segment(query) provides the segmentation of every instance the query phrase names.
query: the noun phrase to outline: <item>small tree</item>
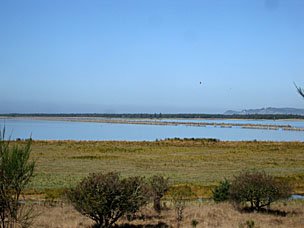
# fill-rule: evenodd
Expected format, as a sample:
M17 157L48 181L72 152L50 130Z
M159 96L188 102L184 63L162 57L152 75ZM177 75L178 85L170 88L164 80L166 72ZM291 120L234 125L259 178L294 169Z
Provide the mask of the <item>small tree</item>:
M105 174L101 173L93 173L81 181L75 188L71 188L67 193L68 198L71 202L77 211L97 222L95 227L107 228L112 226L119 218L128 213L134 213L148 201L146 184L144 178L140 177L132 177L121 180L117 173L109 173Z
M154 210L158 213L161 213L161 203L160 205L161 199L168 190L169 186L169 183L168 178L164 178L163 176L155 175L149 179L149 180L153 202L153 206Z
M261 172L254 170L251 171L246 171L242 172L239 176L235 176L233 181L232 181L229 193L230 200L238 204L244 204L249 202L252 210L260 211L263 207L268 206L275 201L282 199L286 199L290 197L291 193L291 185L284 181L279 181L275 180L272 176L268 175L264 172Z
M10 139L5 140L5 128L3 128L2 133L0 129L0 218L1 222L0 227L3 228L11 228L19 226L24 227L29 227L31 220L31 215L30 217L31 208L25 209L22 205L18 203L26 186L30 181L33 176L35 164L35 162L30 162L29 160L30 154L31 138L24 147L19 147L16 145L10 146Z
M225 179L222 181L221 181L219 186L215 187L215 189L213 191L213 198L216 203L223 202L223 201L227 201L229 198L229 191L231 184L229 180Z

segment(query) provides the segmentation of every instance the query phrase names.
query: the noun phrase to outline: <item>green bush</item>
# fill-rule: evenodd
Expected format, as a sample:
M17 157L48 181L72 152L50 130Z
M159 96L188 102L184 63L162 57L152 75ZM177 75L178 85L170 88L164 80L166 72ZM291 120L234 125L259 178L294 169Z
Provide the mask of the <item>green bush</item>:
M31 140L28 140L27 144L23 147L14 146L10 146L10 139L5 140L5 127L1 133L0 129L0 222L1 220L0 228L17 227L19 226L24 227L29 227L31 223L32 216L31 215L31 207L25 207L18 202L21 200L23 191L32 178L34 173L35 162L29 160L30 154Z
M220 202L227 201L229 198L229 191L231 184L227 179L224 179L224 180L220 182L220 185L216 187L213 191L213 197L214 201L218 203Z
M169 186L169 183L168 178L164 178L163 176L155 175L149 179L149 183L151 188L151 193L153 201L153 207L154 209L157 213L161 213L161 203L160 205L161 199L168 190Z
M147 203L148 199L148 191L146 181L141 177L130 177L122 180L117 173L109 173L105 174L101 173L93 173L81 181L75 188L71 188L67 193L68 198L77 211L90 218L96 222L95 227L111 227L118 219L124 215L134 213L139 210L140 207Z
M250 171L246 171L242 172L239 176L235 176L232 182L230 187L229 196L230 200L238 205L243 204L250 203L250 209L260 211L263 207L268 206L275 201L282 199L286 199L290 197L291 193L291 186L287 182L282 180L280 181L275 180L272 176L268 175L264 172L261 172L254 170Z

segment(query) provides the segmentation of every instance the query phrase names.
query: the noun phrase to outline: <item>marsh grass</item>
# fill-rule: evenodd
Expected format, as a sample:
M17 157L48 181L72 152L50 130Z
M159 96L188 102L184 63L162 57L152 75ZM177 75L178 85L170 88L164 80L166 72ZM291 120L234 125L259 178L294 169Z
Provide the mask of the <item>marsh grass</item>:
M191 185L192 190L200 197L210 197L212 193L212 188L225 178L229 178L248 168L262 169L269 174L279 178L288 178L294 183L296 193L304 193L304 143L298 142L277 142L243 141L238 142L194 139L180 140L179 138L152 142L142 141L138 142L122 141L32 141L32 159L36 160L36 176L28 189L40 190L45 189L64 188L73 186L90 173L103 171L104 172L117 171L124 177L133 176L144 176L149 177L158 174L169 178L172 185L186 184ZM19 141L13 143L22 144L26 142Z

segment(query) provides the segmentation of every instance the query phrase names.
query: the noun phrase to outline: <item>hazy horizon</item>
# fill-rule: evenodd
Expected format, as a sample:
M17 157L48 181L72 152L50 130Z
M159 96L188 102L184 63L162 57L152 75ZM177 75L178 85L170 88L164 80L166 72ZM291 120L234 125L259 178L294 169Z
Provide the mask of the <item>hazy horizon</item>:
M223 113L228 110L258 109L265 107L282 107L304 108L304 100L297 94L294 82L299 86L304 87L303 67L304 63L304 0L234 0L228 1L216 0L191 0L187 1L159 0L152 1L124 0L113 1L105 0L93 0L89 1L71 0L64 1L56 0L49 1L31 0L25 1L12 0L0 2L0 25L1 29L0 44L0 113Z

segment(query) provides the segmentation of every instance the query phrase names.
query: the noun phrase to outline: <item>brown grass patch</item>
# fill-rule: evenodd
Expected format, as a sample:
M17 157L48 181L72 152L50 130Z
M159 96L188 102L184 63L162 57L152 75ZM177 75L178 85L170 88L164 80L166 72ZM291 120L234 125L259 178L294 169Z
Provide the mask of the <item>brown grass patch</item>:
M192 227L192 221L195 220L199 223L196 227L212 227L235 228L249 220L253 220L256 226L261 228L276 227L297 228L304 227L304 201L298 200L294 201L290 201L284 206L283 202L275 204L272 208L274 210L278 210L286 213L286 216L282 216L264 213L246 213L235 210L230 204L226 203L217 204L211 203L207 203L189 202L186 207L184 213L184 218L181 224L181 227ZM57 207L50 207L36 206L36 211L40 211L40 215L36 219L33 228L43 227L48 228L87 228L93 223L89 219L76 212L71 206ZM137 213L137 218L133 221L128 221L125 217L118 222L119 228L126 227L176 227L176 221L174 207L169 203L166 204L169 206L168 210L164 210L160 215L156 214L150 205L146 207Z

